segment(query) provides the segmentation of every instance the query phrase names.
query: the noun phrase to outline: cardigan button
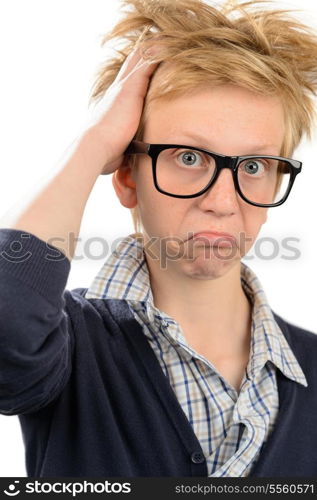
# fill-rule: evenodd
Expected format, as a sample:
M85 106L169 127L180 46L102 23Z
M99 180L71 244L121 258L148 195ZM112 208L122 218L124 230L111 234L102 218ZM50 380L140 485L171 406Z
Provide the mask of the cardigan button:
M197 464L202 463L206 460L205 459L204 455L200 452L193 452L191 455L191 460L192 462Z

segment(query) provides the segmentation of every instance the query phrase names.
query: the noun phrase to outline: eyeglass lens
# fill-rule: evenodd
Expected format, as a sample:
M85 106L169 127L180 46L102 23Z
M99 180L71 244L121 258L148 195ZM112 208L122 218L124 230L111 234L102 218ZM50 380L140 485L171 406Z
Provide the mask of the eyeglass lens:
M193 195L204 189L215 175L216 171L216 161L213 157L202 152L191 149L184 149L168 148L160 152L157 159L156 170L157 182L160 188L168 193L178 195ZM238 167L238 173L237 177L240 189L244 196L251 202L266 204L278 203L284 196L287 191L291 177L291 167L289 163L283 160L263 158L259 156L241 161Z

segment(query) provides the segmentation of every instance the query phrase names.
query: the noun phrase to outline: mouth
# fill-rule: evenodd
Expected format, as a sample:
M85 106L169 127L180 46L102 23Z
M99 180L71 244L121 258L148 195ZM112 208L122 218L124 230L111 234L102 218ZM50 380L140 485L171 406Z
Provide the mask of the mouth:
M205 231L203 230L192 234L188 240L192 240L193 242L200 241L208 245L213 246L224 247L228 247L232 248L232 246L237 246L237 242L235 237L228 233L213 231Z

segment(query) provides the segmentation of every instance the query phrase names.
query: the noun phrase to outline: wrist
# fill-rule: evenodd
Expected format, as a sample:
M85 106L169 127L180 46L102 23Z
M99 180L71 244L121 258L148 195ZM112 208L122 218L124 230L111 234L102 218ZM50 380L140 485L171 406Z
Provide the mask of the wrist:
M96 125L87 129L81 134L78 145L79 152L85 160L84 162L89 170L97 176L103 174L106 165L111 162L111 153L109 145L110 141L106 139L105 135Z

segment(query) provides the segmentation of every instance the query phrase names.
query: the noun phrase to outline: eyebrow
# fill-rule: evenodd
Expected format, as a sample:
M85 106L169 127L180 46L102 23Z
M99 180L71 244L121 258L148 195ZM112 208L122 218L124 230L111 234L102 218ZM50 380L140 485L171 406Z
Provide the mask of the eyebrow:
M202 146L196 146L198 147L202 147L200 148L205 149L213 151L217 149L218 148L214 148L209 144L207 143L206 138L198 134L196 134L192 132L186 132L181 131L179 136L184 136L184 137L189 139L193 139L199 143L200 144L202 144ZM251 151L249 153L245 152L244 155L252 154L256 154L261 152L264 150L271 149L275 150L276 149L279 153L280 149L276 144L272 144L258 143L260 144L255 144L244 149Z

